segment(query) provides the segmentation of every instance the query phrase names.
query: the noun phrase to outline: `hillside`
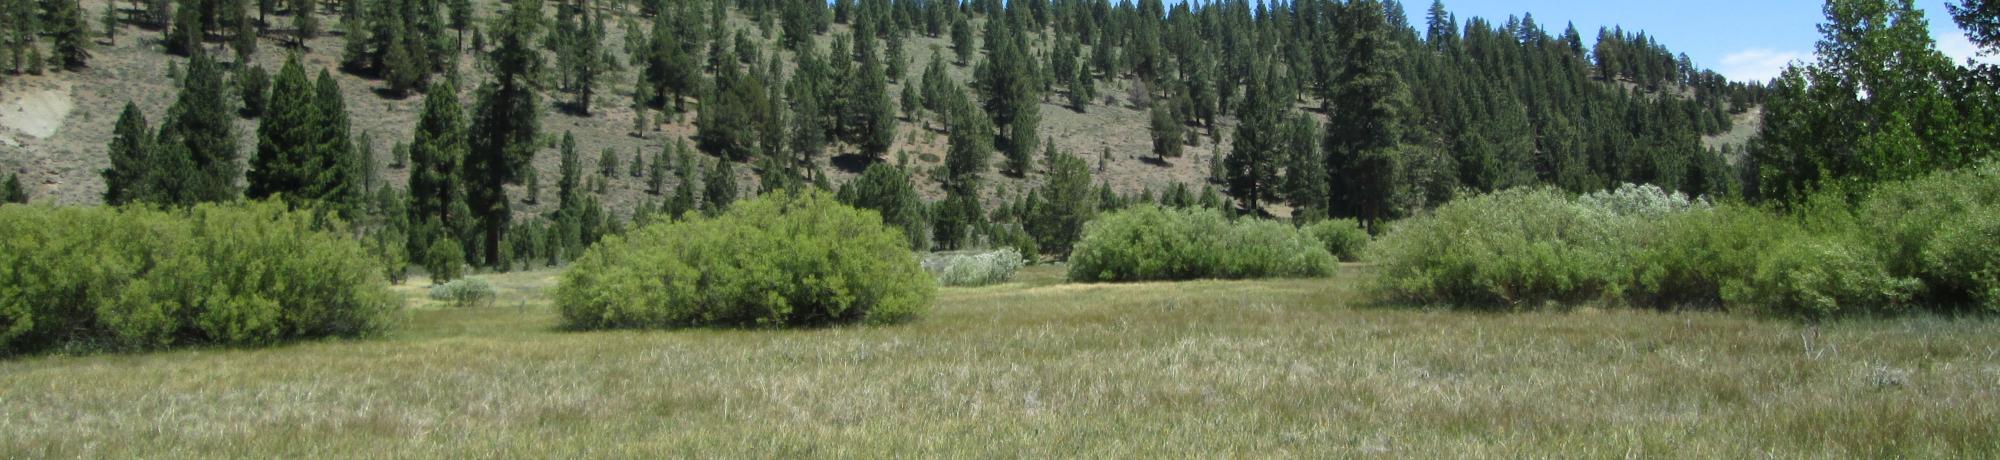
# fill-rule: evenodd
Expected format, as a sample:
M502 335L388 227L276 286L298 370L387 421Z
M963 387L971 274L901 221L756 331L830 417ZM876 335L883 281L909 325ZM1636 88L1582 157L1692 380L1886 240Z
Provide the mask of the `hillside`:
M164 32L136 26L124 21L114 44L95 34L91 65L78 71L11 76L0 87L0 167L19 174L36 200L64 204L100 203L104 187L99 171L109 166L104 153L119 107L129 100L157 123L177 91L167 68L185 61L160 52ZM1189 145L1184 156L1163 162L1151 155L1146 97L1131 91L1137 75L1113 76L1098 84L1098 96L1081 114L1063 104L1060 90L1041 93L1039 135L1063 151L1083 156L1092 164L1096 180L1123 194L1165 189L1179 182L1199 190L1211 176L1211 155L1228 155L1236 121L1234 112L1225 110L1214 121L1226 143ZM597 171L598 152L610 148L624 164L638 151L650 158L674 142L693 142L695 115L690 113L635 134L632 89L641 69L623 48L626 21L607 21L606 48L624 68L605 79L595 114L584 118L556 108L562 97L552 91L544 97L543 136L575 133L586 171ZM408 172L388 165L392 145L409 142L422 95L397 100L382 96L385 82L338 71L338 60L347 40L335 29L306 42L298 51L310 73L333 68L345 93L355 136L366 134L373 140L374 170L388 185L401 186ZM885 161L908 155L917 177L929 178L945 156L947 135L935 117L919 124L904 116ZM900 94L903 85L912 84L932 52L952 54L950 37L914 33L901 40L910 78L892 79L889 95ZM616 214L625 214L650 198L641 179L621 175L610 180L601 199ZM817 162L835 184L854 176L871 160L850 154L855 148L835 143ZM990 207L1040 182L1038 173L1017 177L990 173L982 191ZM252 60L267 69L276 69L289 51L285 29L274 27L264 33ZM775 49L778 31L733 12L729 24L763 46ZM551 187L556 181L557 161L552 142L534 159L541 185ZM246 158L255 142L256 120L240 119L234 123ZM1738 116L1736 132L1706 136L1709 147L1742 142L1746 117ZM755 173L748 163L734 165L742 190L755 191ZM848 24L834 24L816 40L822 46L851 32ZM536 204L518 203L517 215L540 214L553 208L553 199ZM917 186L928 200L944 196L938 180L919 180ZM962 87L972 82L972 65L954 65L949 74ZM484 74L469 59L460 58L458 72L475 82ZM112 2L84 0L85 17L97 18ZM1061 30L1047 30L1033 42L1044 54ZM212 40L206 47L215 55L228 55L226 44ZM1300 108L1314 108L1320 104L1310 94L1300 99ZM500 4L477 4L475 8L485 17ZM521 203L527 194L516 185L509 192ZM1694 91L1684 88L1667 93L1690 98ZM469 99L472 82L459 85ZM987 19L975 16L974 30ZM128 18L140 11L125 10Z
M37 201L69 205L101 204L104 184L98 172L110 165L104 154L119 108L129 100L156 123L174 99L177 85L168 75L168 65L183 65L186 61L160 52L162 32L126 25L115 44L97 40L91 67L79 71L13 76L0 85L0 126L0 171L17 171ZM1145 110L1135 108L1122 97L1129 82L1117 82L1100 91L1112 95L1093 102L1087 113L1078 113L1045 97L1041 134L1065 152L1087 153L1095 167L1097 155L1109 151L1110 159L1097 177L1122 193L1164 189L1174 183L1201 184L1209 177L1209 147L1191 148L1192 155L1164 163L1151 158ZM586 171L598 171L598 152L610 148L626 164L636 149L650 158L675 142L694 143L693 112L674 122L656 123L649 132L633 132L632 87L637 71L629 68L610 77L605 87L620 89L606 96L592 116L580 116L557 109L558 97L544 97L544 134L575 133ZM378 94L384 82L338 71L338 56L346 38L330 32L298 50L309 73L332 69L346 97L355 135L369 134L376 157L373 167L387 184L399 186L407 180L407 170L390 166L390 151L397 142L409 143L424 96L391 99ZM906 152L922 177L943 160L946 139L936 121L920 124L903 120L891 152ZM642 179L621 175L609 180L603 203L622 216L649 197ZM819 161L835 184L854 177L866 161L853 156L829 156ZM933 48L948 54L949 40L916 36L904 42L916 74ZM253 62L275 71L289 53L280 38L266 37ZM554 146L538 153L535 162L543 187L554 187L559 170ZM1023 179L993 173L988 199L997 201L999 189L1018 191L1038 184L1035 174ZM257 119L238 119L235 124L245 157L254 149ZM523 189L511 188L519 214L539 214L554 209L554 199L527 205ZM745 164L736 164L741 189L754 192L756 174ZM930 200L944 195L935 180L918 182ZM970 66L953 66L952 76L962 85L970 79ZM613 21L606 44L621 43L625 31ZM461 59L461 73L479 75L470 59ZM82 3L96 13L111 3L86 0ZM210 42L210 53L227 55L226 47ZM846 26L836 25L828 37L846 32ZM469 84L460 87L466 101L473 92ZM893 82L891 92L898 95L904 82ZM739 24L754 35L759 33L751 24ZM623 59L623 49L611 47Z

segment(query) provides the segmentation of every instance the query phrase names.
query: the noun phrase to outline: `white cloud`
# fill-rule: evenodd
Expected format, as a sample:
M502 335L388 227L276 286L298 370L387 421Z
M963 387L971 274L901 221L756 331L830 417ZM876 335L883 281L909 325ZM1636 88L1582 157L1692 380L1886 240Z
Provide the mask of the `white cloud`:
M1753 48L1729 54L1722 59L1721 66L1717 71L1734 81L1767 81L1780 75L1789 64L1810 60L1809 53L1793 51L1782 51L1760 48Z
M1972 59L1981 63L1992 64L2000 64L2000 56L1980 56L1978 47L1972 43L1964 34L1947 32L1942 34L1937 40L1938 50L1950 57L1955 64L1961 64L1968 59Z

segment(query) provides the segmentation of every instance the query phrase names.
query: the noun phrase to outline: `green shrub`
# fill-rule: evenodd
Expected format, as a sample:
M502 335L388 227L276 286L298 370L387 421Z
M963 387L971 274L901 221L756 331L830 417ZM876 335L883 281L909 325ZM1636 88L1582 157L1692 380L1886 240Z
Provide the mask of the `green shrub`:
M0 207L0 353L26 352L56 348L154 349L193 344L258 345L314 337L359 335L380 329L392 304L376 260L336 223L330 225L312 214L286 211L281 203L207 204L180 211L100 208Z
M453 307L490 306L497 297L497 293L490 283L478 278L462 278L432 286L429 291L428 296L433 300L444 302Z
M1753 273L1763 252L1777 243L1802 232L1795 225L1769 212L1737 205L1724 205L1709 209L1701 209L1663 215L1635 226L1632 250L1634 254L1625 295L1633 303L1661 307L1700 306L1723 306L1722 289L1726 282L1746 279Z
M959 287L984 286L1003 283L1009 280L1016 271L1027 264L1017 249L1007 248L995 251L980 253L940 253L926 256L922 263L923 268L935 278L939 285Z
M1897 311L1904 307L1921 285L1916 279L1894 277L1869 248L1838 236L1802 235L1786 239L1762 254L1760 261L1748 278L1725 285L1724 296L1731 304L1760 308L1771 313L1815 317L1863 311Z
M1954 303L1970 302L1988 311L2000 312L2000 208L1990 208L1966 214L1949 222L1936 232L1935 238L1926 245L1921 258L1924 278L1938 301Z
M1151 280L1236 279L1329 276L1333 271L1335 260L1318 241L1286 223L1249 219L1232 222L1216 211L1196 209L1165 209L1148 205L1105 214L1088 223L1071 256L1068 276L1072 281L1093 282L1118 282Z
M1932 244L1941 239L1940 232L1974 223L1968 216L2000 208L2000 164L1939 173L1921 178L1885 184L1871 192L1855 209L1853 231L1859 232L1893 274L1926 278L1931 287L1948 290L1924 297L1943 297L1946 302L1966 300L1951 290L1965 288L1955 280L1941 279L1957 276L1951 273L1938 272L1926 267Z
M1545 188L1522 188L1449 202L1430 215L1405 220L1372 245L1370 260L1378 262L1378 289L1393 300L1489 307L1533 306L1545 302L1617 298L1629 262L1627 228L1635 219L1576 204L1560 192Z
M1370 240L1370 236L1355 219L1329 219L1309 224L1301 229L1322 243L1327 250L1341 261L1346 262L1358 261Z
M447 236L439 238L431 243L425 252L423 265L430 275L433 284L440 284L459 278L462 274L466 263L463 249L460 243Z
M884 225L876 214L842 205L821 192L780 192L738 203L721 216L650 225L623 236L610 236L588 249L564 274L553 296L568 326L587 329L655 327L718 326L782 327L858 322L879 323L908 319L926 310L937 289L900 233Z

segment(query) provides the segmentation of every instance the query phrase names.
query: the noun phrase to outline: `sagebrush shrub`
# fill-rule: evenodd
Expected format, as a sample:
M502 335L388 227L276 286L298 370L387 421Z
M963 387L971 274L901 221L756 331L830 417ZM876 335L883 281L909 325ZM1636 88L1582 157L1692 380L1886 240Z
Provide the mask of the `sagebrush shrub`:
M1584 194L1575 199L1578 205L1591 209L1626 217L1659 218L1694 210L1708 209L1713 206L1704 198L1690 197L1677 191L1668 191L1652 184L1639 184L1623 183L1617 189L1598 191Z
M192 344L258 345L305 338L358 335L380 330L392 305L377 263L359 242L345 236L340 224L307 213L287 211L281 203L203 204L188 210L166 211L141 208L58 208L35 206L0 206L0 352L23 352L59 347L153 349Z
M1017 270L1027 264L1018 250L1011 248L1004 248L999 250L979 253L944 253L932 254L925 257L922 264L926 272L930 273L941 286L967 287L972 286L985 286L1007 282Z
M1355 219L1327 219L1307 225L1302 230L1319 241L1333 255L1341 261L1346 262L1358 261L1370 240L1370 236Z
M1070 258L1068 276L1072 281L1103 282L1204 279L1237 279L1328 276L1333 272L1335 260L1318 241L1289 225L1271 221L1248 219L1232 222L1216 211L1201 209L1165 209L1155 206L1141 206L1102 215L1088 223Z
M480 278L460 278L445 283L432 286L429 291L428 295L430 299L444 302L453 307L490 306L497 297L497 293L490 283Z
M908 319L926 310L937 289L900 232L885 226L875 213L844 206L820 191L779 192L736 204L718 217L649 225L623 236L610 236L593 246L565 272L555 292L555 302L568 326L585 329L707 326L786 327L858 322L879 323Z

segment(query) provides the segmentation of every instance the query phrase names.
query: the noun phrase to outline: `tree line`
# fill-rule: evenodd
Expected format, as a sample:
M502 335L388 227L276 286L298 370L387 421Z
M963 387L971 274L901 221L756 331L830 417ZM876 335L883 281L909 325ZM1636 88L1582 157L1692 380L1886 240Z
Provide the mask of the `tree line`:
M837 196L879 213L918 249L1013 245L1060 256L1095 212L1142 200L1263 215L1282 203L1300 220L1350 216L1372 224L1428 209L1464 193L1546 183L1578 193L1624 182L1649 183L1694 195L1776 197L1786 169L1822 171L1777 160L1787 134L1770 124L1741 167L1700 139L1730 129L1735 115L1768 104L1766 115L1787 121L1787 103L1825 75L1876 75L1865 70L1789 73L1775 84L1730 81L1638 32L1603 28L1589 44L1574 26L1548 30L1531 17L1461 20L1433 1L1419 31L1396 0L1329 0L1108 3L1103 1L739 0L565 2L546 12L539 1L515 1L481 22L468 1L360 0L255 6L212 0L187 0L163 9L192 13L152 16L152 3L123 19L165 28L167 51L189 54L179 99L156 127L129 105L115 129L105 201L171 204L279 196L294 204L313 203L381 229L378 245L419 261L459 259L497 269L540 258L554 261L631 222L720 210L737 197L740 171L755 177L758 191L810 186L834 190L821 166L830 154L856 155L872 163ZM347 38L338 70L381 80L387 97L424 97L415 135L392 152L391 167L408 167L411 179L401 190L376 182L369 142L352 142L337 85L324 68L314 78L294 60L272 76L257 66L223 68L203 44L229 43L241 63L274 14L291 16L290 45L317 33L316 13L333 13ZM1063 152L1040 133L1045 102L1084 113L1118 103L1146 111L1157 160L1168 163L1211 143L1212 182L1118 194L1085 152ZM643 181L650 197L627 217L612 216L590 192L617 174L618 152L601 152L597 177L584 177L573 140L540 130L544 96L576 116L595 116L609 95L629 94L640 135L693 113L694 143L669 143L651 158L634 151L626 173ZM510 186L536 204L543 189L531 163L538 150L561 147L556 212L525 221L514 216ZM899 127L942 132L948 139L942 164L931 171L889 158ZM1828 6L1868 25L1866 13L1900 19L1895 0L1836 0ZM229 117L259 118L258 146L242 172ZM1969 77L1910 81L1957 82L1930 103L1993 93ZM471 56L484 73L462 108L458 56ZM951 47L910 57L905 41L918 36L947 40ZM986 178L992 170L1039 185L1007 193ZM943 199L927 203L916 191L924 174L942 186ZM1879 118L1915 126L1965 125L1884 115ZM630 93L606 90L624 70L632 80ZM1974 75L1932 59L1933 75ZM622 51L608 41L612 23L624 31ZM1977 19L1984 10L1969 0L1960 10ZM1882 140L1841 145L1905 145Z

